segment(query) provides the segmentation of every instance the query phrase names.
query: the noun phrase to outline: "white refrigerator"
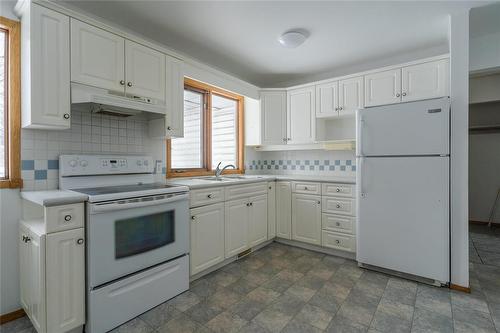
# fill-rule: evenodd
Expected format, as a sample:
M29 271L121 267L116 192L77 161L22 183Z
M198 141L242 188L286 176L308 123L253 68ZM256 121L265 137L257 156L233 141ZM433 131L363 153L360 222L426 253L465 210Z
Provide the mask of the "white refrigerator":
M449 214L449 202L450 102L448 97L436 99L369 108L358 110L356 114L357 131L356 135L357 177L357 260L362 266L379 268L412 275L419 278L430 279L432 283L444 284L449 282L450 231Z

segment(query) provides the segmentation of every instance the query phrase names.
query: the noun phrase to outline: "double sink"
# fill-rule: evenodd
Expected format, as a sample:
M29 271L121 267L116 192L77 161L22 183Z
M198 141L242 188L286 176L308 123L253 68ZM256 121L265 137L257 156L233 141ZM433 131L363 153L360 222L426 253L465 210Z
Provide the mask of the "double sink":
M251 176L237 175L235 176L223 176L217 177L213 176L205 177L197 177L194 179L199 180L211 182L232 182L240 180L246 180L261 179L265 177L259 176Z

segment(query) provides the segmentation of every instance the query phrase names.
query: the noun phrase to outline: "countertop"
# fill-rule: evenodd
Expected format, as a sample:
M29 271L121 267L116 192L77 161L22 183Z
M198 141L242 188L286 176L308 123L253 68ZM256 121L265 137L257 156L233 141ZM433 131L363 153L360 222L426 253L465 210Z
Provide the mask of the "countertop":
M167 184L185 185L192 189L227 186L277 180L296 181L326 182L337 183L355 184L355 177L310 176L306 175L244 175L246 179L238 179L223 181L212 181L202 180L203 177L183 178L168 179ZM223 178L229 179L233 176L223 176Z
M87 195L76 192L65 190L47 190L45 191L21 191L21 197L24 199L39 205L46 206L52 206L68 204L84 202L88 199Z

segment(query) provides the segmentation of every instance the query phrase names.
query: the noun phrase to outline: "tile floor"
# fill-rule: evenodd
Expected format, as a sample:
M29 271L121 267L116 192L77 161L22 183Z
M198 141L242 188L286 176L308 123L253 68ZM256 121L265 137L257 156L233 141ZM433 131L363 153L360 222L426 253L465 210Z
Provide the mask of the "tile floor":
M190 290L126 323L112 333L183 332L370 332L490 332L500 331L500 267L471 262L471 277L472 295L429 286L357 268L356 262L275 243L268 246L239 261L233 263L192 283ZM23 333L34 332L26 317L2 326L0 332L5 333Z
M470 254L470 259L472 262L485 264L500 267L500 225L494 225L490 228L486 225L471 224L470 227L469 250Z

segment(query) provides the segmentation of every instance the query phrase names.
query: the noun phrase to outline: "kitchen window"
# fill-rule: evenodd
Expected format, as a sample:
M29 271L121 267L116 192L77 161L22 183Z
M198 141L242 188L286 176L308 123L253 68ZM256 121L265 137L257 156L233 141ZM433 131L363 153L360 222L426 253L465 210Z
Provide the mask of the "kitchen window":
M20 23L0 16L0 188L10 188L21 187L22 183L20 175Z
M189 176L212 175L218 163L222 162L221 166L232 164L236 166L237 170L226 169L225 173L243 173L243 97L190 79L185 79L184 96L184 137L167 140L167 177L178 177Z

